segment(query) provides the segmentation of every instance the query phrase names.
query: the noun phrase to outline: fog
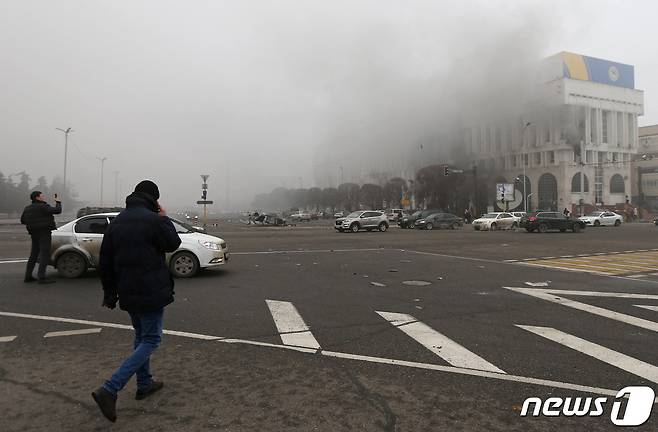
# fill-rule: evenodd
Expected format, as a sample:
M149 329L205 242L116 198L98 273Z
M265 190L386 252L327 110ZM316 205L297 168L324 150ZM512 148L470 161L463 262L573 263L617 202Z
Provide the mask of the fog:
M0 121L1 170L5 175L21 171L50 179L63 173L64 135L54 128L74 128L69 138L67 179L82 200L98 205L100 197L100 157L107 157L104 166L104 205L121 202L139 180L149 177L160 185L163 205L191 208L200 195L201 174L210 174L208 195L215 211L248 209L254 194L278 187L336 186L340 175L353 180L363 171L410 166L419 159L431 163L450 158L461 123L515 112L534 78L533 68L541 58L566 50L636 65L636 87L645 90L646 114L641 124L658 123L657 83L647 78L658 72L653 46L657 33L648 21L657 12L651 2L632 2L633 8L614 2L475 1L471 2L423 1L129 1L15 1L3 1L0 22L2 101ZM616 28L615 36L598 30Z

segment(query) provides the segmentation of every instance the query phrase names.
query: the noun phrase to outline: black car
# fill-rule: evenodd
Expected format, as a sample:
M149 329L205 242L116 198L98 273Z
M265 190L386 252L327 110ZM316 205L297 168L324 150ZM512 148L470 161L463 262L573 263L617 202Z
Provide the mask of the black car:
M560 232L564 232L570 230L575 233L579 232L586 227L586 224L582 221L568 217L559 212L545 211L541 211L528 214L521 219L520 226L530 232L537 231L541 233L544 233L550 230L559 230Z
M415 221L415 228L431 230L436 228L443 229L456 229L463 226L463 220L455 215L447 213L435 213L422 218Z
M438 209L429 209L427 210L417 211L411 215L405 216L398 220L398 225L402 228L411 228L411 229L415 228L415 223L417 220L425 218L430 215L442 212Z

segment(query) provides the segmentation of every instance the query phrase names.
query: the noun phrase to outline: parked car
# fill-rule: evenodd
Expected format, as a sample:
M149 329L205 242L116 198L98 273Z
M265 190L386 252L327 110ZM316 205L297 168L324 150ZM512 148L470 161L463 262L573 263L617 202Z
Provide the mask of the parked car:
M623 221L623 217L616 213L608 211L596 211L588 215L577 218L582 221L587 225L597 226L615 226L617 227L621 225Z
M559 230L560 232L564 232L570 230L575 233L579 232L586 227L586 223L578 219L571 218L559 212L543 211L545 212L539 212L531 213L524 217L521 222L521 227L526 229L528 232L532 232L536 231L544 233L550 230Z
M119 213L112 212L85 216L72 221L52 232L51 263L62 277L69 278L81 277L90 268L94 268L98 265L101 245L105 231L110 223ZM172 274L177 277L192 277L201 269L224 265L229 259L229 251L226 243L223 239L200 232L192 226L174 219L170 218L182 242L180 246L175 252L166 254L166 259Z
M489 230L493 231L501 229L512 229L517 227L518 223L511 213L501 212L496 212L494 213L488 213L483 215L479 218L474 220L472 224L475 230Z
M392 209L387 213L387 217L389 221L390 222L396 222L402 217L404 213L404 209Z
M521 219L525 216L526 216L526 212L510 212L510 213L514 218L517 223L517 226L521 225L520 224Z
M345 213L341 211L339 211L333 214L334 218L341 218L345 216Z
M305 212L299 212L291 215L288 217L292 220L300 221L308 221L312 220L313 217L311 213Z
M346 231L350 231L355 233L362 229L369 231L378 230L381 232L385 232L389 226L388 220L385 214L380 211L356 211L344 218L340 218L335 221L335 229L341 232Z
M415 221L419 219L425 218L430 215L436 213L441 213L442 211L438 209L430 209L426 210L418 211L410 215L404 216L398 220L398 225L402 228L409 228L413 229L415 226Z
M423 218L415 221L415 228L431 230L436 228L443 229L457 229L463 226L463 220L455 215L447 213L435 213Z

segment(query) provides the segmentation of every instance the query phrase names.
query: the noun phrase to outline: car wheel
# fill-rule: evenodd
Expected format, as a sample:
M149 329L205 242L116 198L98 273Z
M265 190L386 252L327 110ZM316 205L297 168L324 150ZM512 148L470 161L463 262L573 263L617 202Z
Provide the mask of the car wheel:
M513 222L511 226L511 229L516 229L518 227L518 223L517 222Z
M350 227L351 232L356 233L358 232L360 228L358 223L353 223Z
M199 270L199 263L197 257L191 252L184 251L176 254L171 258L170 265L170 270L173 275L179 278L187 278L195 276Z
M617 219L614 224L615 227L619 227L621 225L621 221L618 219Z
M493 231L497 230L497 225L496 223L492 223L490 226L490 230Z
M575 233L577 233L581 231L581 225L576 223L576 224L573 225L572 230Z
M83 275L87 269L87 263L85 258L80 253L74 252L66 252L59 256L56 262L56 265L59 275L65 278L77 278Z
M541 233L546 233L548 230L548 226L545 224L543 223L538 226L538 231Z
M425 227L428 230L432 230L433 228L433 224L430 222L428 222Z
M380 232L384 232L387 231L389 225L383 222L379 224L378 228Z
M596 220L593 225L597 227L599 227L601 224L599 220Z
M459 228L459 224L457 223L453 223L451 227L451 229L455 230Z

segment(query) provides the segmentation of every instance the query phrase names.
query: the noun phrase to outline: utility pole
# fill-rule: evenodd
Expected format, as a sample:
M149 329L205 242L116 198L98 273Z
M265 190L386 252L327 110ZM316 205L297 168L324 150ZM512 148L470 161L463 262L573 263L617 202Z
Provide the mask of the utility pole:
M72 128L68 127L67 129L55 128L55 129L60 131L64 133L65 137L64 163L63 180L63 188L64 188L63 192L66 193L67 181L67 157L68 141L68 137L69 133L73 132Z
M118 197L119 181L118 174L119 176L119 171L114 171L115 181L115 187L114 202L115 206L118 206Z
M524 127L522 131L522 149L524 149L524 153L522 154L523 174L523 190L524 212L526 213L528 212L527 197L528 199L526 188L527 181L526 170L526 164L525 141L525 132L528 127L533 123L527 122Z
M580 212L580 217L584 216L584 180L585 176L584 171L586 159L585 156L585 145L583 139L580 142L580 198L579 202Z
M103 191L104 171L104 163L107 158L108 157L100 157L96 158L101 162L101 171L100 192L100 207L104 206L103 205Z

